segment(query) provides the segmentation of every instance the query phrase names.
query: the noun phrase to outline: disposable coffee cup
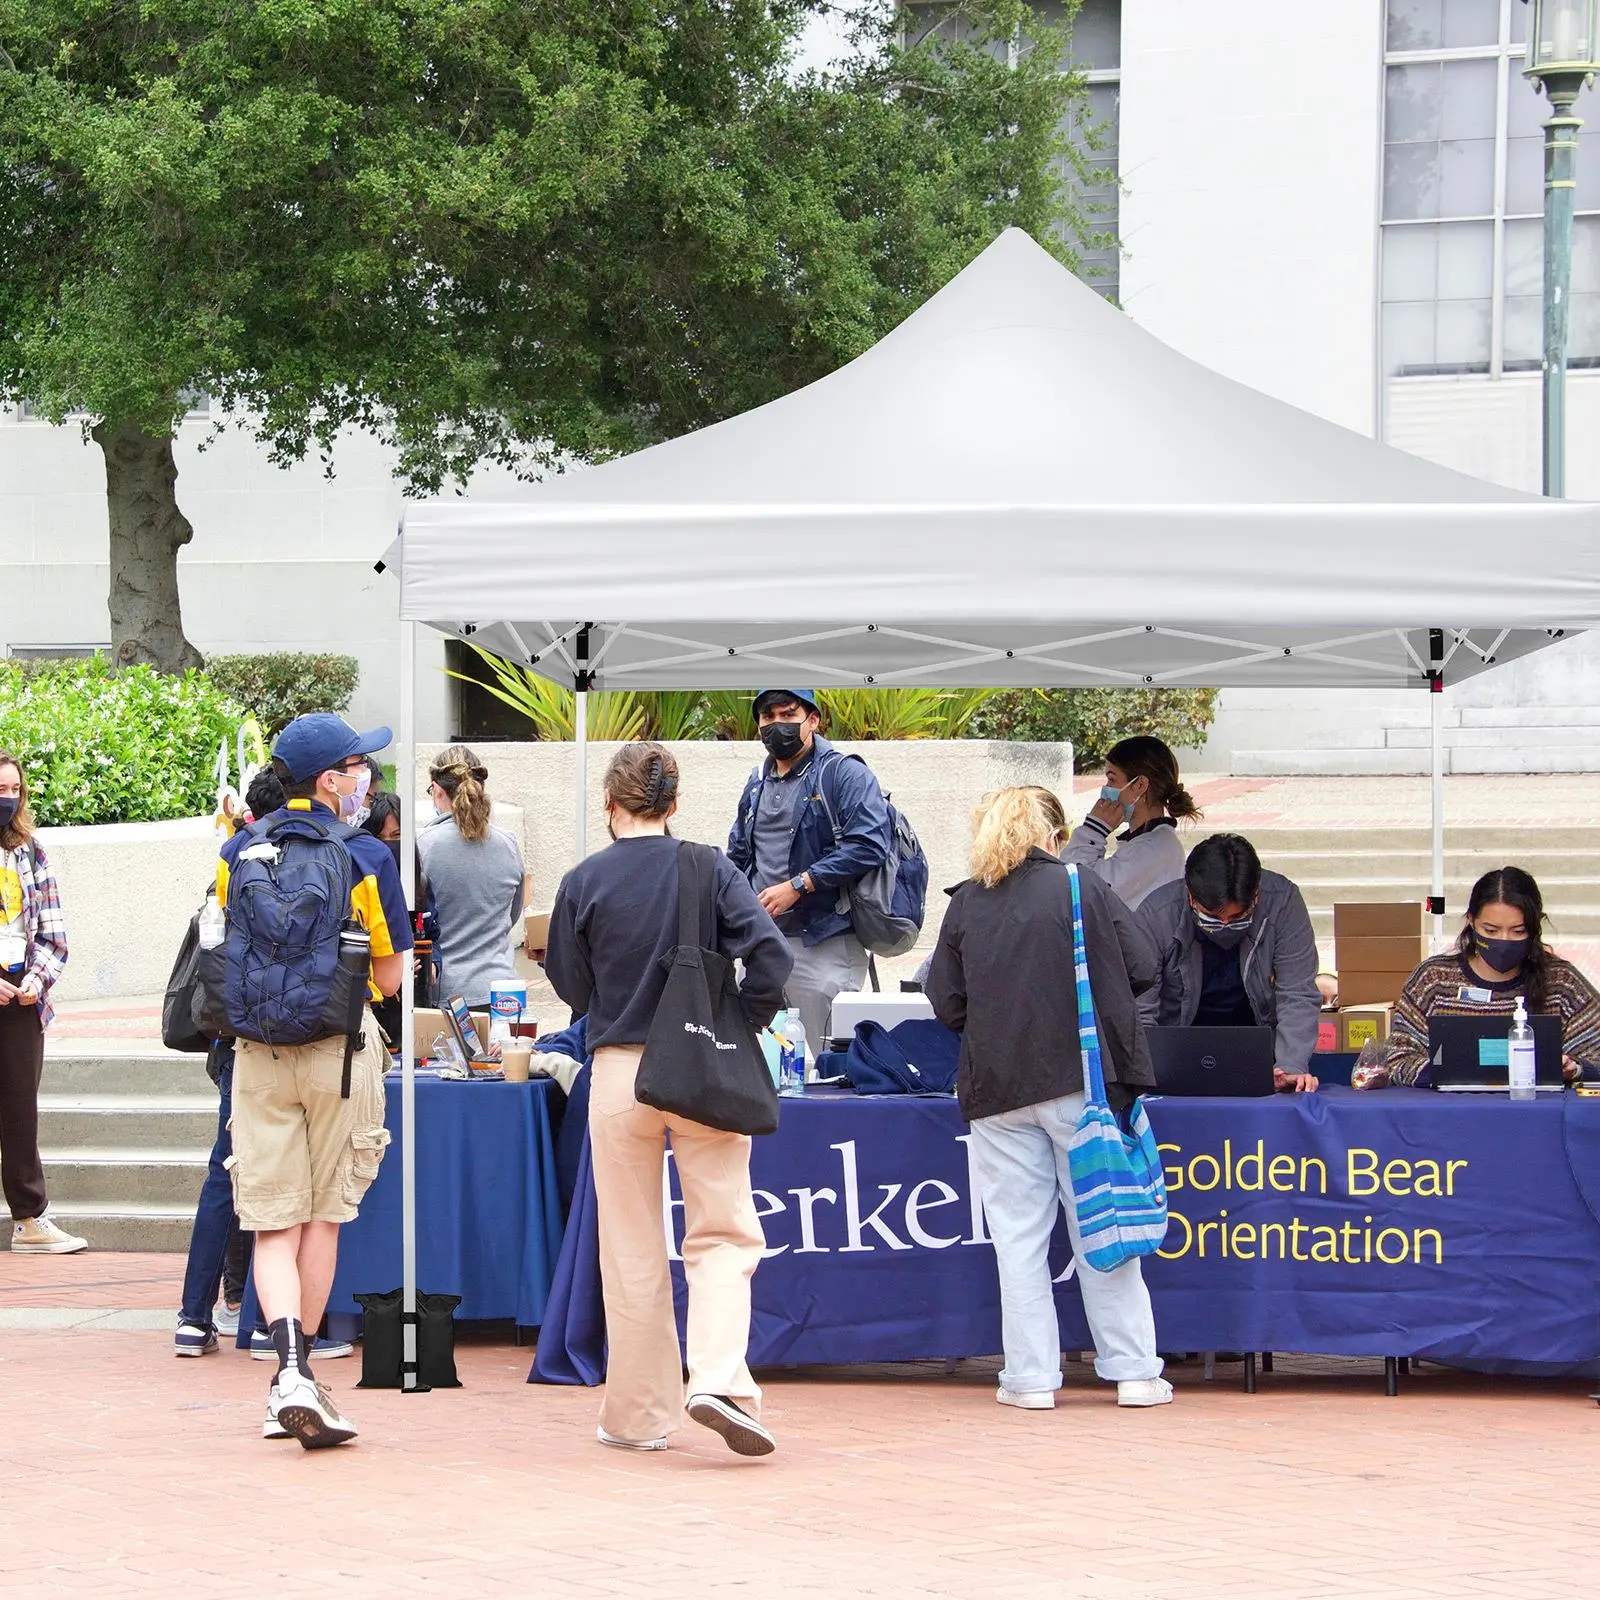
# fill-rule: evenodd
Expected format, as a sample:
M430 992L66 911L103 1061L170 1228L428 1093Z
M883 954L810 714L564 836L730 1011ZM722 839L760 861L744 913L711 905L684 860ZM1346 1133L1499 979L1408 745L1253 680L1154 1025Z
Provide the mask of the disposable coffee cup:
M527 1041L515 1039L503 1047L501 1065L507 1082L529 1082L532 1047Z

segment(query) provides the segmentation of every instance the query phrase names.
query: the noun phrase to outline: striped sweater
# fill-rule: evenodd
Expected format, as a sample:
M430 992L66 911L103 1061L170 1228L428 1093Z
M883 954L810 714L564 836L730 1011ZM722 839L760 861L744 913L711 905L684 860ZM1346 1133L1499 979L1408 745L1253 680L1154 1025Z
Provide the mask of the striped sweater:
M1389 1082L1397 1086L1414 1084L1428 1060L1429 1019L1435 1016L1503 1016L1510 1021L1516 997L1526 992L1522 978L1488 984L1470 969L1462 956L1453 951L1422 962L1407 981L1393 1013L1388 1060ZM1563 1018L1563 1052L1580 1063L1592 1077L1600 1070L1600 995L1574 965L1552 954L1549 958L1545 1011Z

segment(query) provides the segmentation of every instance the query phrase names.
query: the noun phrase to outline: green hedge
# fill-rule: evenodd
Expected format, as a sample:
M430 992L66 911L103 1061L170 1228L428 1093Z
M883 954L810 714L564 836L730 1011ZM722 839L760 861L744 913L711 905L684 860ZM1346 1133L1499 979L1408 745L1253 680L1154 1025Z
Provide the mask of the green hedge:
M296 716L312 712L345 712L360 681L357 659L344 655L279 652L247 655L214 656L206 660L205 675L256 718L269 742Z
M1027 741L1072 741L1075 767L1081 771L1098 766L1118 739L1136 734L1153 735L1177 750L1202 744L1215 716L1217 690L1213 688L1160 688L1097 688L999 691L973 715L968 731L970 737Z
M214 768L220 740L234 737L244 710L202 673L165 676L142 664L116 672L102 656L88 660L50 663L47 669L0 663L0 748L18 758L27 772L35 821L46 826L169 819L209 814L215 802Z

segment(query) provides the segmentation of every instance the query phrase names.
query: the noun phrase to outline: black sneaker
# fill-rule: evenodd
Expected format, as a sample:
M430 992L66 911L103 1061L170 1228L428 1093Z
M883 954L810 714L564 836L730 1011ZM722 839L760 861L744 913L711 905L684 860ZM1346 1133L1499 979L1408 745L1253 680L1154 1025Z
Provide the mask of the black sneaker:
M686 1413L693 1420L721 1435L731 1450L740 1455L754 1457L770 1455L777 1448L773 1435L728 1397L704 1394L689 1396Z

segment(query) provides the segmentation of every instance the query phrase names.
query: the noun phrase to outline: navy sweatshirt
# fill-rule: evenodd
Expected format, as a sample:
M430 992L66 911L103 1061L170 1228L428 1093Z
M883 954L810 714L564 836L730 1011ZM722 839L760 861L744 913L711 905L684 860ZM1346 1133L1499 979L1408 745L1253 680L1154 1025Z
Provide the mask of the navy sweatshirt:
M678 942L678 840L664 836L626 836L572 869L562 880L551 916L545 971L559 996L579 1015L588 1015L587 1042L591 1052L607 1045L643 1045L665 986L668 958ZM763 1028L779 1009L794 955L745 877L719 852L716 859L717 950L745 964L740 995L752 1027Z

